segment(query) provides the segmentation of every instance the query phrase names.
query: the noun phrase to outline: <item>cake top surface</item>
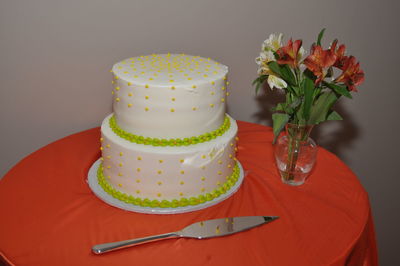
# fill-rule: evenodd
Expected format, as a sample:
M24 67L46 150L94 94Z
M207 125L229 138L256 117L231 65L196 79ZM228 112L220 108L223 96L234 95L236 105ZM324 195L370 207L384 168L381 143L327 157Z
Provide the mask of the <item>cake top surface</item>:
M161 86L185 86L213 81L220 78L224 78L228 71L228 67L209 58L204 58L199 56L195 56L183 54L169 54L155 54L144 56L134 57L123 60L115 64L112 69L115 76L129 82L137 84Z

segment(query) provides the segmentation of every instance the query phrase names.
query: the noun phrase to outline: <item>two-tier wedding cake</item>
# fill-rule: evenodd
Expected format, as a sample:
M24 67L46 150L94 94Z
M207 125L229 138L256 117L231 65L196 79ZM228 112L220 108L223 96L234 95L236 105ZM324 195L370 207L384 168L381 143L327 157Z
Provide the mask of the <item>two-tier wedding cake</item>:
M113 113L104 119L101 128L101 148L102 156L97 171L97 180L99 187L111 197L124 203L134 206L149 208L177 208L189 206L198 206L217 201L232 192L232 187L240 185L242 172L236 157L237 127L235 120L225 113L225 105L228 94L227 67L210 59L182 54L154 54L127 59L115 64L112 69L113 77Z

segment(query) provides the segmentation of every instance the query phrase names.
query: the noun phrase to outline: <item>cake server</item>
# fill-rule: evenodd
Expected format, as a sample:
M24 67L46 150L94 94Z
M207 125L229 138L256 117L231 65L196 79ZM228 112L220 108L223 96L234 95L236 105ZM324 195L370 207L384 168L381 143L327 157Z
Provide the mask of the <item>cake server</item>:
M203 221L194 223L184 228L179 231L157 235L110 243L101 244L93 246L92 249L93 253L97 254L101 254L112 251L137 245L151 242L165 239L178 238L182 237L187 238L203 239L224 236L247 230L273 221L280 217L275 216L244 216L240 217L236 217L217 219Z

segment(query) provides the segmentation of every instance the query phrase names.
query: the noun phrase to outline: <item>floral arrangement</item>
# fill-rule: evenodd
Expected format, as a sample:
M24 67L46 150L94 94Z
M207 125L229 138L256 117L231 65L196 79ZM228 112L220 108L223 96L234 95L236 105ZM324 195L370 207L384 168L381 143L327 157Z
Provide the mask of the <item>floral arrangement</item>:
M364 72L360 69L360 65L354 56L345 55L346 48L344 44L338 45L338 40L334 40L328 49L324 49L321 44L325 28L318 35L317 42L312 44L310 54L305 57L305 51L302 45L302 40L288 41L286 47L282 45L283 34L271 34L268 39L263 42L260 56L255 59L258 66L258 76L253 83L256 87L256 93L266 80L271 89L276 88L285 91L286 101L278 104L273 109L273 129L275 140L287 123L302 125L315 125L328 120L342 120L342 117L331 108L341 96L352 98L351 93L357 91L356 87L364 81Z

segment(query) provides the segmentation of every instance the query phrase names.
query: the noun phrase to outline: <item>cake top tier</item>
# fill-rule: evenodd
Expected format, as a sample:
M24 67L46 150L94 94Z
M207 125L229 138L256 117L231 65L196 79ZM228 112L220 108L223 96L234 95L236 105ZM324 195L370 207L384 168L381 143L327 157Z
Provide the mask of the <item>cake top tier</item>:
M198 84L210 82L220 78L224 78L228 71L228 67L217 62L209 58L205 58L198 56L194 56L182 54L155 54L144 56L129 58L115 64L112 69L114 75L132 83L153 86L187 86L193 84Z

